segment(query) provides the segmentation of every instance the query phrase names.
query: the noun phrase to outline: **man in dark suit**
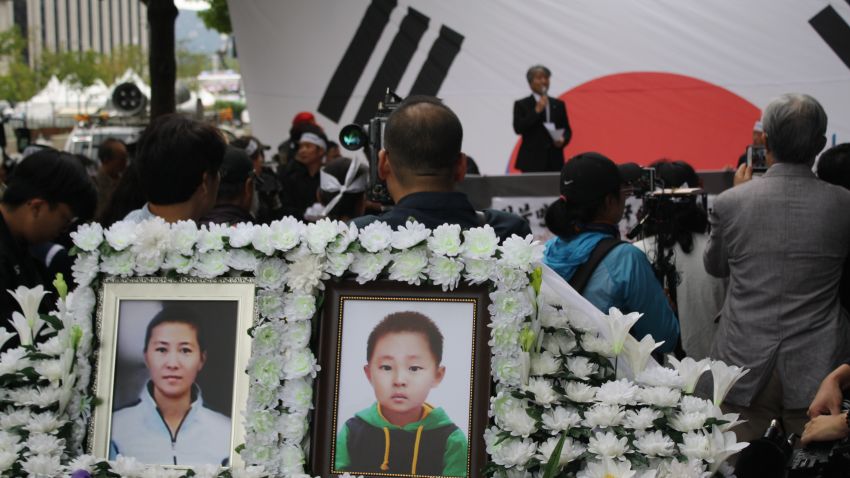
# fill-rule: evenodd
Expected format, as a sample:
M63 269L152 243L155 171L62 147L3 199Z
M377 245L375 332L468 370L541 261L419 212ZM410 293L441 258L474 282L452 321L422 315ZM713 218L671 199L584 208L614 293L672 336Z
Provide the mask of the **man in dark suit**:
M549 69L542 65L534 65L527 72L527 80L532 91L532 96L515 101L513 115L513 127L516 133L522 136L522 142L517 156L516 167L524 172L561 171L564 162L563 149L569 142L572 134L568 121L565 102L548 96L549 80L551 73Z

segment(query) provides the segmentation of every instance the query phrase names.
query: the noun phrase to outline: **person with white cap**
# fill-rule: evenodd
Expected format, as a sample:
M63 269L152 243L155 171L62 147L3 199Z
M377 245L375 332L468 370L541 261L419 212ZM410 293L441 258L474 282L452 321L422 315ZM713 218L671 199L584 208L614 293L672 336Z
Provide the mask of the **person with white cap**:
M318 216L347 222L362 215L365 210L366 201L365 194L367 188L368 164L364 161L357 158L353 159L341 157L329 161L320 171L320 185L318 193L318 199L322 206Z
M327 139L323 131L318 126L306 125L299 139L299 145L295 160L287 163L279 172L279 178L281 186L280 194L281 208L284 216L291 216L302 221L306 209L316 201L316 195L319 185L319 171L322 165L327 149Z
M761 147L762 149L765 145L765 141L763 125L761 120L756 120L753 127L752 136L752 141L751 145L748 145L744 152L739 158L737 165L738 169L739 168L747 163L747 150L751 146L755 148Z

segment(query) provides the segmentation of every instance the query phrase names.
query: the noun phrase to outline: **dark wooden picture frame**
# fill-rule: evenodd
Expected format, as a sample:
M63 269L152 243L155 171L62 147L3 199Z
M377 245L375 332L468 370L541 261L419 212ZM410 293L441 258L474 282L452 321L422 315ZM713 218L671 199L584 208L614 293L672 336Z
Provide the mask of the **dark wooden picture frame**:
M346 316L346 303L351 311L358 301L376 301L390 303L389 307L408 309L417 312L417 304L438 303L472 305L468 353L458 350L457 343L446 343L453 348L450 353L469 357L469 390L467 403L468 411L468 424L455 424L466 436L468 443L465 475L427 472L404 473L391 469L385 472L352 469L344 470L353 475L378 476L463 476L473 477L481 475L486 458L483 435L487 425L491 383L488 314L489 296L487 286L462 286L453 291L444 292L439 287L413 286L387 281L377 281L362 285L350 280L326 283L325 299L319 327L319 360L322 372L316 382L315 404L310 457L311 475L326 477L341 475L344 471L335 469L337 430L349 417L340 415L340 404L353 394L340 396L341 373L362 374L364 361L358 357L356 364L341 361L344 337L354 328L360 328L358 338L364 335L363 326L358 327L356 316ZM449 323L455 319L441 317L433 322ZM455 396L464 397L459 391L452 389ZM457 367L457 363L447 363L448 367ZM363 382L368 383L364 375L360 375ZM366 355L364 341L362 357ZM446 353L442 362L446 364Z

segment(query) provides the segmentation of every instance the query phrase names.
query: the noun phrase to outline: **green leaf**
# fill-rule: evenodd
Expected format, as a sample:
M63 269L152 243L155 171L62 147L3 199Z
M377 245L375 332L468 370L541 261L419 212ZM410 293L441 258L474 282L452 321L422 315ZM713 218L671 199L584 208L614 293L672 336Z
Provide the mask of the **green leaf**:
M49 324L54 330L58 331L63 329L64 325L60 319L54 316L46 314L40 314L40 318Z
M560 457L567 435L562 433L560 438L553 451L545 467L544 472L542 478L552 478L557 473L559 466Z

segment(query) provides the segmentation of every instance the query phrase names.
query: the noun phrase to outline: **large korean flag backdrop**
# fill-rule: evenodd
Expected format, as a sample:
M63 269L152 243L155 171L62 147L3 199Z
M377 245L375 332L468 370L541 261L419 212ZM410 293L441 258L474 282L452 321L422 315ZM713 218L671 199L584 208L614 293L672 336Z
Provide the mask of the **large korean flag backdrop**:
M513 101L530 94L525 78L527 67L541 62L553 71L549 93L565 100L574 133L565 157L587 150L600 151L618 162L632 161L645 164L662 157L689 161L700 170L720 169L735 162L750 140L753 123L769 100L785 92L810 93L823 104L829 117L828 145L850 139L850 2L785 0L645 1L374 0L230 0L229 4L254 133L267 143L276 144L287 138L292 117L299 111L312 111L332 138L347 123L368 121L387 87L404 96L417 93L440 96L459 116L464 126L464 151L475 158L484 174L500 174L510 170L520 140L511 128Z

